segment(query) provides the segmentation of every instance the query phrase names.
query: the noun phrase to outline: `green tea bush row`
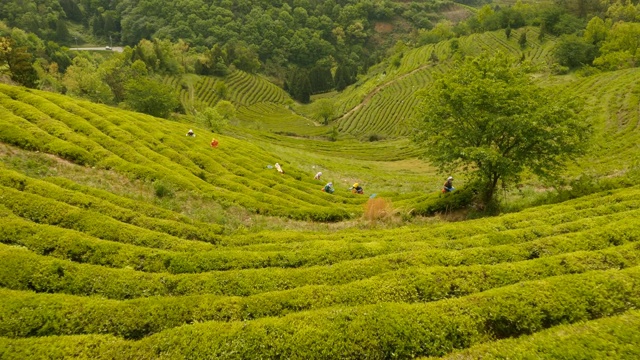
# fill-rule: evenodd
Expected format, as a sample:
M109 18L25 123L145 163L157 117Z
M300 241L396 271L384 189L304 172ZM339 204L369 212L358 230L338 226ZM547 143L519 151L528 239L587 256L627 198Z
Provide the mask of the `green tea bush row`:
M351 216L344 208L329 204L322 206L316 204L333 198L320 195L309 198L308 192L290 188L285 191L273 189L260 184L260 178L252 179L235 176L225 180L219 175L219 171L209 172L204 170L188 158L179 154L190 148L183 144L177 149L164 148L163 153L169 152L169 157L152 150L150 144L159 144L158 140L143 136L144 132L138 131L138 123L147 118L141 115L134 116L125 112L119 115L114 114L114 110L79 101L71 102L62 97L49 94L34 95L37 93L3 88L2 92L12 94L4 100L12 110L31 119L37 126L48 126L61 130L52 131L55 135L72 134L66 141L54 138L41 143L52 144L58 141L75 143L90 153L92 158L91 164L107 169L114 169L136 179L151 181L162 178L182 189L203 192L217 200L229 201L247 208L257 213L291 217L295 219L331 221L337 221ZM247 196L248 191L260 191L257 197ZM205 143L199 152L210 151ZM226 168L222 166L226 173L238 166ZM63 156L62 152L52 151L58 155ZM17 118L23 122L30 124L23 119ZM288 183L295 184L295 180Z
M100 295L108 298L123 299L161 295L191 295L206 294L246 296L263 292L289 289L301 286L319 284L336 285L377 275L390 271L417 266L459 266L513 262L584 250L591 251L640 241L640 231L634 219L612 224L610 228L603 228L596 231L551 237L515 245L511 244L485 248L473 248L462 250L427 250L386 255L364 260L340 262L329 267L313 267L297 269L283 269L273 268L176 275L144 273L128 269L114 269L39 256L28 251L0 244L0 286L17 290L33 290L39 292L60 292L77 295ZM164 266L176 272L187 272L207 261L215 261L215 252L210 257L196 258L200 253L190 253L194 258L176 256L159 251L154 254L127 254L122 261L138 257L132 263L147 261L157 263L151 268L161 267L157 261L167 262ZM254 261L250 252L245 261ZM118 258L118 254L110 256Z
M266 318L245 322L209 322L167 330L135 342L113 342L111 351L95 355L112 359L125 358L197 358L204 355L213 358L288 358L292 359L315 358L412 358L418 356L439 356L491 340L531 334L557 325L573 323L614 315L633 309L640 305L640 268L561 276L540 281L526 282L465 297L424 304L383 303L365 306L331 308L288 315L280 318ZM110 336L56 337L55 341L36 339L2 340L8 357L15 358L28 354L33 357L50 356L52 349L42 345L53 346L55 352L66 354L80 353L84 354L114 338Z
M423 241L427 239L441 239L454 240L484 234L507 234L506 230L514 230L514 236L530 237L539 237L548 234L576 231L592 221L591 217L602 216L640 208L640 188L634 187L605 192L555 205L547 205L529 209L519 213L511 213L496 217L465 221L465 226L447 222L433 224L428 227L406 227L376 231L376 239L391 239L395 242L399 237L403 241ZM236 236L224 239L225 244L243 246L255 244L273 244L298 243L317 240L328 241L334 241L343 240L351 242L367 242L372 240L370 234L359 230L346 230L328 234L307 234L303 236L298 232L264 232L249 236ZM520 235L516 230L521 230Z
M101 199L75 191L66 190L48 182L33 179L12 171L0 170L0 185L10 187L24 192L38 195L66 203L73 206L98 212L119 221L150 230L156 231L191 240L200 240L215 243L222 231L222 226L200 224L199 228L194 226L174 221L144 216L135 211L123 208Z
M291 252L284 251L280 252L254 251L234 248L204 249L200 251L185 251L171 252L102 240L80 232L44 225L37 224L14 217L0 218L0 242L24 246L39 254L112 267L131 267L137 270L156 272L187 273L221 270L273 267L295 268L306 266L334 264L343 261L373 257L385 254L430 248L420 243L395 243L389 242L361 244L340 244L317 249L313 247Z
M208 251L184 252L165 251L101 240L84 233L31 222L15 217L0 218L0 242L23 246L39 254L80 262L119 268L126 267L149 272L194 273L217 270L242 269L272 267L295 268L319 265L330 265L352 260L379 257L387 254L404 253L406 259L411 253L423 255L426 264L430 261L436 264L448 265L454 263L458 257L465 259L469 253L481 254L488 253L498 245L515 246L504 251L510 254L520 253L520 258L538 257L543 250L533 248L538 244L555 244L563 241L568 244L583 240L585 244L593 243L595 238L605 242L594 245L600 247L636 240L639 229L628 220L638 216L639 210L592 219L586 219L577 224L569 224L565 227L557 227L552 230L536 232L508 231L502 233L474 236L467 239L417 242L387 241L365 243L344 241L306 242L304 248L275 246L276 251L272 251L268 246L226 247ZM454 252L450 249L465 250L461 252Z
M458 297L520 282L546 278L552 276L581 273L593 270L616 269L640 265L640 249L635 243L621 247L597 252L581 252L528 261L490 266L414 268L387 273L376 277L339 286L309 286L283 291L264 293L242 298L232 297L201 296L150 298L122 302L64 295L51 295L1 290L0 315L0 336L13 337L62 335L89 333L107 333L128 338L138 338L185 324L207 321L239 321L271 316L280 316L293 312L336 306L352 306L388 302L414 303L436 301L451 297Z
M39 180L56 185L64 189L98 198L120 207L134 211L139 214L155 218L175 221L184 223L190 225L201 225L201 224L179 213L141 201L132 199L122 196L116 195L105 190L79 184L71 180L60 177L47 177Z
M154 348L157 356L190 357L199 354L224 358L270 357L297 358L323 357L328 358L407 358L419 355L441 355L454 349L466 347L493 338L503 338L532 333L555 325L592 319L615 314L637 307L640 303L640 269L634 268L628 270L567 276L541 281L520 284L464 298L423 305L392 304L386 303L369 306L330 309L291 315L281 318L267 318L244 323L207 323L168 330L136 343L132 356L148 356Z
M573 324L562 325L527 336L523 336L516 339L508 339L476 345L464 351L452 353L442 358L447 360L505 358L516 359L520 358L533 359L636 359L640 358L640 311L632 310L617 316Z
M101 359L116 359L116 354L120 353L123 357L122 349L130 344L119 338L113 336L103 335L86 335L84 336L62 337L46 337L17 340L13 339L0 338L0 358L20 360L29 359ZM46 347L48 351L42 350ZM16 349L17 345L21 350ZM19 343L26 340L23 344Z
M80 231L93 236L108 240L148 247L185 251L211 250L214 246L204 242L181 239L167 234L149 230L124 223L94 211L81 209L56 201L6 187L0 185L0 202L15 214L33 222L47 224Z
M352 232L344 232L340 236L330 235L322 237L311 234L307 236L300 235L297 242L258 242L254 245L244 245L241 249L253 251L294 251L300 248L302 243L307 247L312 247L317 249L327 247L334 248L351 246L355 243L368 244L389 242L396 243L402 243L407 250L414 250L430 248L459 249L493 246L503 244L515 244L547 237L592 229L603 226L607 226L622 219L640 216L640 209L614 212L612 214L580 219L558 225L541 225L500 231L491 227L491 221L485 222L483 227L486 232L464 237L449 238L452 234L448 232L429 231L433 228L426 228L422 231L413 232L396 229L396 233L381 231L366 233L367 237L359 238L357 234ZM268 237L274 241L279 240L277 233L264 233L264 237ZM237 236L225 240L230 241L238 241ZM257 240L257 236L252 236L250 240Z
M36 150L55 154L81 165L91 165L95 163L95 160L89 152L80 147L54 137L27 121L14 115L3 108L0 111L3 121L3 125L0 130L0 140L7 143L29 150Z

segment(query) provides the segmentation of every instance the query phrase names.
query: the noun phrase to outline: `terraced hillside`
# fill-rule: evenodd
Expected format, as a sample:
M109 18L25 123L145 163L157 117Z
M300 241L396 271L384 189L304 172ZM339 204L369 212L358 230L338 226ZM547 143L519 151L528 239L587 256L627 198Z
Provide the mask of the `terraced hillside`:
M415 188L413 196L408 192L386 186L397 174L382 171L387 164L340 159L347 158L377 160L405 158L411 151L383 152L384 147L355 144L315 142L317 148L333 152L328 163L306 155L304 160L298 151L282 150L272 141L261 140L251 143L231 137L218 135L196 128L196 138L185 137L186 130L193 126L85 102L72 100L63 96L4 85L0 87L0 141L28 150L35 150L55 155L80 165L114 171L130 178L150 182L161 181L202 198L213 200L224 206L236 205L258 214L284 217L301 220L334 221L360 216L367 198L353 194L346 189L355 181L373 186L367 190L389 198L401 200L410 209L414 204L407 199L415 198L423 202L424 185ZM411 169L416 164L407 164L405 175L415 175L415 184L424 184L425 176L434 176L434 170L425 175ZM341 188L334 195L319 191L327 181L333 181ZM327 171L324 181L313 180L314 163ZM208 144L213 136L219 139L221 145L213 150ZM273 167L277 161L285 168L285 174L278 174ZM296 140L290 140L287 149L298 146Z
M584 96L587 100L589 119L594 125L596 137L594 141L594 145L589 154L579 161L573 169L573 173L582 173L616 175L624 174L631 169L636 168L640 162L640 69L635 68L600 74L584 78L572 78L566 79L567 83L565 89L576 96Z
M607 72L585 77L578 77L574 75L557 76L541 73L536 77L540 85L559 89L574 96L585 98L585 119L594 125L596 137L587 155L571 168L570 176L586 173L594 175L620 175L637 166L640 160L639 135L640 71L636 68ZM355 86L333 97L337 107L345 114L337 119L339 130L360 137L373 134L401 138L409 132L406 122L414 116L419 100L416 96L417 91L427 89L435 74L446 71L452 62L444 60L436 64L429 63L430 54L434 51L441 60L451 57L447 42L426 46L407 52L398 68L385 74L372 76L360 86ZM547 62L554 44L553 39L540 43L536 40L530 40L526 48L521 51L516 42L517 34L507 41L503 31L470 35L459 39L459 46L464 54L475 54L488 49L496 49L524 57L534 64L543 64ZM527 32L529 39L537 39L536 29L520 29ZM311 106L300 110L310 112Z
M176 77L168 77L164 79L165 84L174 87L180 94L180 98L184 108L191 112L194 109L201 109L205 107L213 107L222 98L220 94L216 92L216 83L223 83L226 89L225 99L233 102L237 107L248 106L260 103L271 103L284 104L289 98L288 94L283 90L270 82L264 78L257 75L249 74L239 70L235 70L227 76L223 78L210 77L206 76L187 75L182 78Z
M385 230L348 230L336 232L265 232L252 235L218 236L217 228L189 221L175 213L55 180L41 182L7 170L1 173L0 243L0 357L7 359L77 357L114 359L123 358L410 358L418 356L442 356L469 347L468 354L507 354L516 349L544 348L543 354L573 353L594 336L593 332L607 328L606 349L632 358L640 355L638 347L627 342L638 337L638 307L640 303L640 188L636 187L593 195L559 205L533 208L521 213L467 222ZM572 341L545 342L556 333ZM503 344L501 339L519 337Z
M351 211L359 212L359 206L364 200L344 191L331 196L318 191L308 192L309 186L318 189L323 185L312 180L312 176L287 166L287 161L276 157L254 145L225 136L217 136L222 144L214 150L208 146L211 136L204 130L197 129L201 137L189 138L184 135L189 126L86 102L77 102L55 94L0 85L0 110L2 114L0 140L29 150L37 150L57 155L78 164L107 169L113 169L130 177L150 181L161 179L180 188L223 203L239 205L259 213L286 216L299 219L310 218L329 220L349 217ZM286 168L286 175L281 175L266 166L279 162Z
M408 51L403 56L400 66L396 68L388 68L367 79L360 85L353 86L332 98L336 105L336 113L341 114L336 121L340 131L360 137L371 134L375 134L394 137L407 135L410 130L406 122L416 115L415 110L419 102L416 92L429 86L435 74L446 71L453 64L450 60L454 55L449 42L443 42L433 45L428 45ZM501 51L519 57L523 56L534 64L546 63L549 59L550 51L555 44L552 38L542 43L535 40L530 40L525 49L520 49L517 40L521 32L527 32L529 39L536 39L539 30L532 28L522 28L514 31L509 40L502 31L490 32L463 37L458 40L458 55L473 55L486 51ZM440 61L435 64L430 61L433 52ZM313 112L302 107L302 112Z

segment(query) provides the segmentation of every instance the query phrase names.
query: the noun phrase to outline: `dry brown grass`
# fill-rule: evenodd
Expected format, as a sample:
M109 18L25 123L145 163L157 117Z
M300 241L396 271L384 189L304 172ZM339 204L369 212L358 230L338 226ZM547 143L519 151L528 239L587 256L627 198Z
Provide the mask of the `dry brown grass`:
M364 219L372 223L379 221L387 221L393 218L395 213L391 201L380 197L375 197L377 198L369 199L365 205L364 213L363 215Z

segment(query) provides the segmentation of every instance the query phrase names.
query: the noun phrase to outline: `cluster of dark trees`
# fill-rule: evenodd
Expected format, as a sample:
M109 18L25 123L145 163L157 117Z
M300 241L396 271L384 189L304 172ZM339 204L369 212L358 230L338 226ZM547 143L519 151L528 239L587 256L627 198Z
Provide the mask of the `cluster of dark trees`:
M38 75L32 65L32 56L26 47L17 45L11 38L4 37L0 37L0 67L5 66L8 68L8 73L12 81L22 84L29 87L34 87L38 79Z
M115 43L132 46L144 39L165 39L175 42L181 40L200 52L210 52L196 71L205 74L221 74L232 64L237 68L251 72L259 69L283 81L293 68L300 68L312 73L314 67L331 62L362 72L369 66L378 62L384 54L385 43L372 42L375 22L404 19L417 28L432 27L431 22L437 20L436 10L451 5L450 0L438 0L423 2L397 2L390 0L215 0L211 1L197 0L128 0L7 0L0 3L0 20L46 39L72 45L77 34L71 36L67 27L69 22L83 25L85 32L106 39L111 38ZM339 76L340 85L349 77Z
M413 24L415 30L409 44L418 45L437 42L472 33L502 29L510 37L511 30L526 26L540 26L540 40L549 35L561 37L554 55L561 70L591 65L607 70L640 64L640 51L633 40L640 37L640 6L632 2L589 0L564 0L552 6L535 6L518 3L511 7L485 6L464 21L431 23L439 19L434 11L450 5L449 0L426 2L394 2L390 0L214 0L206 3L201 0L179 0L168 7L165 0L8 0L0 3L0 18L7 26L0 24L0 36L7 38L0 60L8 68L12 80L27 86L38 86L64 92L70 87L63 79L75 56L58 44L71 44L67 22L76 23L75 28L105 39L110 36L114 41L132 45L127 61L129 65L140 59L151 75L193 73L204 75L225 76L235 68L251 73L262 72L278 80L293 98L301 102L308 102L311 95L335 89L340 91L356 81L357 75L390 53L392 37L387 45L375 40L373 25L381 21L396 23L405 20ZM110 79L110 94L98 91L99 101L121 103L124 99L124 85ZM99 58L73 64L75 72L91 63L103 75ZM393 63L399 65L402 53L391 49ZM518 40L522 48L527 46L527 33L522 31ZM117 73L109 70L113 79ZM75 31L74 37L83 33Z

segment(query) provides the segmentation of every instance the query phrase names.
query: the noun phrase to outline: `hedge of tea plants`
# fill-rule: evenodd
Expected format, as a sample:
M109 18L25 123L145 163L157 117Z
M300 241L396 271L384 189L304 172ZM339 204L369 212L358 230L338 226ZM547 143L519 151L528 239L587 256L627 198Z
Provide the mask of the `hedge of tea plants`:
M595 194L559 204L536 207L517 213L459 223L440 223L383 230L301 231L265 231L254 234L228 235L165 209L58 178L38 179L0 168L0 358L88 357L93 358L155 358L159 357L218 358L410 358L420 356L441 356L468 348L471 355L486 352L484 344L501 344L500 340L515 337L520 347L532 346L537 336L553 333L556 326L598 326L600 319L621 319L640 304L640 188L634 187ZM635 337L633 328L610 337L623 340ZM544 351L553 354L555 346Z

